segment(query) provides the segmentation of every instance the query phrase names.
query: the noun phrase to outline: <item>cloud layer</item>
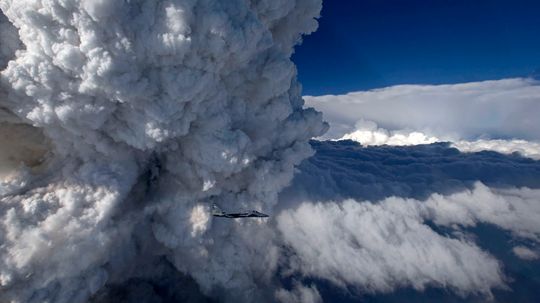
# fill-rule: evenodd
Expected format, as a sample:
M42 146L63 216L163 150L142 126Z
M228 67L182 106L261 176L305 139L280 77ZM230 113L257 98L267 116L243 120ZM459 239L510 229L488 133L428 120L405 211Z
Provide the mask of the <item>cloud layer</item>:
M305 276L329 280L337 286L356 289L361 293L372 293L391 292L397 289L411 287L422 292L427 286L449 289L464 297L477 294L492 298L494 288L507 289L507 281L511 281L504 273L504 265L493 256L482 249L473 241L474 237L463 229L478 224L491 224L512 233L518 238L530 239L539 244L540 229L538 222L540 218L540 208L537 203L540 196L540 190L527 189L493 190L478 182L473 190L449 195L434 194L425 201L392 197L376 203L365 201L346 200L338 202L306 202L299 205L295 211L283 212L278 218L278 228L294 257L288 259L288 266ZM528 247L518 246L512 250L520 259L533 260L538 259L538 253ZM450 234L442 234L433 229L432 225L449 228Z
M284 211L277 221L285 240L296 257L291 264L305 277L329 278L336 284L348 289L357 287L360 293L392 292L402 288L424 289L431 286L451 289L465 301L475 292L506 301L503 289L507 286L515 291L516 297L528 301L539 294L530 290L540 270L536 265L520 265L520 262L532 262L538 258L540 181L539 169L540 149L540 125L535 117L540 111L540 84L534 79L506 79L502 80L449 85L404 85L338 96L306 97L307 103L324 112L325 118L330 124L330 131L322 138L349 141L313 142L318 154L303 163L291 187L282 194L283 204L295 208L294 212ZM490 249L494 255L480 247L494 241L506 251ZM484 236L478 226L491 226L495 229ZM501 240L500 233L513 240ZM317 263L317 257L326 261Z
M377 201L392 196L412 198L423 200L434 193L449 194L467 189L472 189L475 182L479 181L491 187L525 187L536 188L540 187L540 162L516 155L505 155L488 151L472 153L463 153L446 143L412 146L381 146L363 147L353 141L329 141L323 142L313 141L313 145L318 153L301 164L300 171L293 181L292 186L281 193L285 200L298 201L304 200L315 201L340 200L350 198L358 200L366 200ZM289 204L279 204L284 207Z
M282 231L285 241L293 250L297 258L293 259L291 267L296 268L304 275L327 279L340 286L355 286L366 292L390 292L400 287L412 287L417 290L423 290L427 286L448 288L463 294L479 293L491 295L491 288L505 286L501 267L496 259L483 251L476 245L467 241L443 236L431 229L425 222L429 217L425 218L422 213L437 212L446 213L443 206L431 207L434 200L429 199L425 210L423 203L415 200L404 200L397 198L389 198L377 204L349 200L339 203L330 202L317 204L307 203L300 205L296 211L282 214L278 219L278 227ZM441 197L432 198L448 207L445 201L457 198L452 196ZM475 198L486 193L478 193L475 189L468 198Z
M447 85L402 85L369 91L351 93L344 95L330 95L314 97L305 96L307 104L324 112L325 120L330 122L331 128L324 138L336 139L356 130L355 124L363 119L377 123L381 128L393 131L400 130L408 132L416 131L445 140L508 139L540 140L540 122L535 118L540 109L540 86L537 80L516 78L500 80Z
M462 153L444 144L398 147L385 146L363 147L351 141L312 142L317 151L316 155L303 163L291 187L281 195L282 205L287 205L277 218L277 227L292 256L284 261L291 274L299 274L306 278L329 280L334 284L357 293L387 293L403 288L413 288L421 291L429 287L449 289L459 296L468 297L478 295L484 298L493 296L493 291L512 288L513 275L507 276L506 269L515 267L504 263L479 245L473 229L480 225L493 226L511 235L515 242L524 244L509 248L508 253L525 260L534 260L537 255L535 247L540 243L540 189L539 162L514 155L503 155L492 152ZM490 183L490 187L472 179Z

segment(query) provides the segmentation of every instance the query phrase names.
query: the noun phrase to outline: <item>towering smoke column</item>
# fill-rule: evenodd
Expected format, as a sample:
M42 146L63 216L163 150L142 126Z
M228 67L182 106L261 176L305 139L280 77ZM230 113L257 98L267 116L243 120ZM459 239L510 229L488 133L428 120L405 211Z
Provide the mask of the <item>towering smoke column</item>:
M302 35L316 30L322 0L134 0L118 1L96 0L0 0L0 65L1 71L0 108L0 172L0 302L83 302L96 299L112 285L121 285L131 279L159 279L164 263L172 264L175 272L194 278L204 294L239 301L252 301L263 294L256 289L271 284L279 253L272 243L272 232L265 222L257 220L242 221L212 220L208 206L214 202L226 209L250 208L272 213L279 192L292 178L294 166L312 153L307 140L323 133L326 127L317 111L304 108L290 55Z

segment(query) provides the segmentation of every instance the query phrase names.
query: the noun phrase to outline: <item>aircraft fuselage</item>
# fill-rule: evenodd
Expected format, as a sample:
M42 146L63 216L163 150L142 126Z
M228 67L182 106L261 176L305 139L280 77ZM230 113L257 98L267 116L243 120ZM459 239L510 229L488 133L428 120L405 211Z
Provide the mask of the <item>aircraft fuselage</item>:
M221 210L217 205L213 205L212 214L214 217L233 218L262 218L269 217L268 215L252 210L252 211L237 213L227 213Z

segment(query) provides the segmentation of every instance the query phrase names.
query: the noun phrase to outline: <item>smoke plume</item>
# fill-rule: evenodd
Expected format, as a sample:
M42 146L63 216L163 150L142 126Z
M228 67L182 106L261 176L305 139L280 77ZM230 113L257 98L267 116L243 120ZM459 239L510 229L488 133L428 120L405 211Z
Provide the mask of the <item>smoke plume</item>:
M251 208L272 214L280 190L290 182L295 166L313 153L307 140L323 134L326 128L319 113L312 109L304 109L295 68L289 57L302 36L316 30L321 0L206 0L52 1L0 0L0 65L1 69L0 114L2 151L0 155L1 186L0 227L0 301L27 302L83 302L91 299L111 297L98 295L115 285L121 285L137 279L154 280L172 271L189 278L177 278L176 283L193 279L204 294L236 301L252 301L263 295L260 286L271 284L278 257L277 247L272 244L272 232L264 221L214 221L209 212L209 203L217 203L226 209ZM296 295L312 297L300 289ZM283 291L280 297L289 298Z

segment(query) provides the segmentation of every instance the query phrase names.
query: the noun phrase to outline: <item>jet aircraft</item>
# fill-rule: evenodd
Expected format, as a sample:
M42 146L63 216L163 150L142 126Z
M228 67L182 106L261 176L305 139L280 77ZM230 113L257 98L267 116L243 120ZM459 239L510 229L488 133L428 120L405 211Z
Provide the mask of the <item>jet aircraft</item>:
M240 218L257 217L259 218L270 217L267 215L254 210L249 211L245 212L235 213L227 213L223 211L215 204L213 204L212 207L212 215L216 217L233 218Z

